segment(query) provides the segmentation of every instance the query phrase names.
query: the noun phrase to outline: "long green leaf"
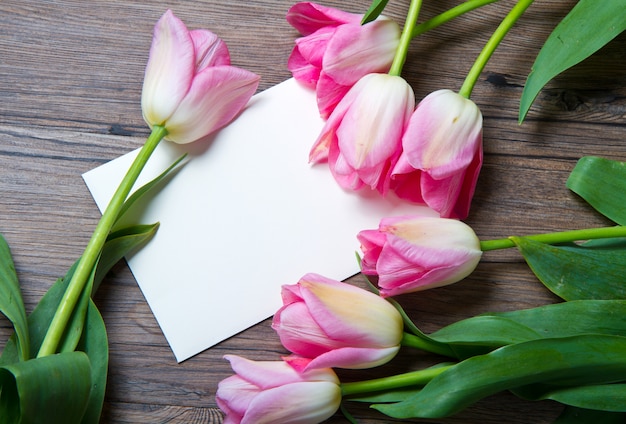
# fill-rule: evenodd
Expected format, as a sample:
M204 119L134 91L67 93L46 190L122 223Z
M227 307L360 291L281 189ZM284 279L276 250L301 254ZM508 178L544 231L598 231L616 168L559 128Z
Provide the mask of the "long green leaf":
M572 301L546 305L538 307L506 312L490 313L462 320L446 326L430 335L433 339L454 346L482 346L490 350L504 345L543 338L566 337L587 334L626 335L626 300L576 300Z
M525 85L520 102L519 121L523 121L534 100L545 84L560 73L582 61L605 45L626 29L626 0L579 0L565 18L560 22L547 39L540 51L533 65Z
M125 215L138 201L149 193L154 189L158 188L162 182L167 182L166 178L175 175L174 171L178 172L184 164L177 168L178 165L185 159L186 154L180 157L176 160L166 169L156 177L135 191L129 197L124 203L119 213L114 226L113 231L117 231L120 224L123 225L123 219Z
M404 419L413 417L428 418L438 418L453 415L481 399L499 392L535 383L559 384L564 386L575 386L589 384L602 384L626 381L626 337L607 335L583 335L573 337L542 339L505 346L485 355L481 355L466 359L435 377L419 392L401 402L390 404L376 404L372 407L392 417Z
M389 0L373 0L373 1L369 8L364 15L362 19L361 23L364 24L371 22L378 18L383 11L387 4Z
M28 332L28 327L26 313L17 276L9 247L4 237L0 233L0 313L4 314L12 323L17 337L16 341L19 347L19 358L26 361L29 357L30 342Z
M90 368L90 363L87 355L82 352L68 352L60 354L43 357L0 367L0 417L3 424L67 424L80 423L86 408L91 387Z
M624 195L626 191L626 163L593 156L586 156L579 160L567 179L566 186L581 197L599 212L620 225L626 225L626 207L624 201Z
M580 246L552 246L522 237L511 237L533 272L546 287L558 296L566 300L595 299L626 299L626 250L606 248L598 249Z
M94 284L92 294L96 292L101 282L112 267L124 257L142 245L153 237L158 229L159 223L145 225L134 225L120 229L109 235L99 261L97 271L94 280Z
M65 276L57 280L44 295L28 318L28 325L31 342L29 357L35 358L47 330L74 270L76 263L74 263ZM156 225L150 226L135 226L119 232L110 236L103 249L102 258L98 266L98 284L114 264L116 258L120 259L128 253L139 246L155 233ZM18 360L18 353L14 335L7 342L0 358L0 365L12 363Z
M576 386L563 388L547 384L538 384L521 387L513 390L513 393L528 400L553 400L567 405L585 409L598 410L610 412L626 412L626 384L605 384Z
M77 348L78 350L86 353L91 364L91 390L86 410L82 420L82 424L95 424L99 423L104 400L107 378L109 354L108 345L108 340L104 322L94 302L90 298L86 319L86 323L81 340Z

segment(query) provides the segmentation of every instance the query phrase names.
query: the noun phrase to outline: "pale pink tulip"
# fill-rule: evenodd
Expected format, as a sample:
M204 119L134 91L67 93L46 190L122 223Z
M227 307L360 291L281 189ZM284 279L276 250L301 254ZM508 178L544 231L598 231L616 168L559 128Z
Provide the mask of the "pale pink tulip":
M259 77L251 72L231 66L229 53L225 43L209 30L189 30L169 9L159 20L155 26L150 54L145 73L141 102L144 119L151 128L156 125L164 126L167 131L166 139L178 143L188 143L204 137L229 123L245 106L258 87Z
M409 122L402 140L403 152L391 175L391 188L401 198L420 203L424 203L438 212L443 217L464 219L468 216L471 202L483 160L482 133L482 115L475 103L450 90L439 90L430 94L419 103Z
M361 266L364 274L377 276L381 296L388 297L442 286L454 283L468 276L479 263L482 253L479 240L471 227L458 220L421 215L382 218L378 230L362 230L358 235L363 255Z
M403 334L403 323L400 314L390 303L373 293L352 285L332 280L316 274L306 274L296 285L286 285L282 287L283 306L274 316L272 326L277 332L284 347L300 357L312 359L302 362L296 358L288 359L294 367L304 370L315 368L334 367L356 369L374 367L385 363L392 359L398 351Z
M385 195L389 184L389 175L401 152L401 138L414 107L414 94L412 88L402 77L385 74L368 74L355 84L337 106L323 128L310 153L310 161L315 162L327 159L332 173L341 187L354 190L367 186Z
M309 2L304 2L293 5L287 13L287 21L304 36L296 40L296 45L288 61L288 67L296 80L316 88L318 107L322 117L327 118L340 100L361 77L371 73L386 73L390 67L399 42L401 30L397 23L387 18L383 17L364 25L360 23L363 15L349 13L336 9Z
M253 361L233 355L224 356L229 361L236 374L219 382L216 398L217 404L226 415L224 424L266 424L282 423L315 424L327 420L338 410L341 399L341 391L338 378L331 368L314 369L300 373L283 361Z

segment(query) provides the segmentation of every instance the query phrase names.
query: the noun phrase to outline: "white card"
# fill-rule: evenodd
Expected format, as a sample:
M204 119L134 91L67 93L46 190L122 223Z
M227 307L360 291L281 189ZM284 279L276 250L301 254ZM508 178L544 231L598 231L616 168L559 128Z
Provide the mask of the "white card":
M161 222L156 236L138 252L126 259L178 362L182 361L273 315L281 305L280 289L283 284L294 284L306 273L313 272L341 281L359 272L355 254L359 247L356 235L362 229L377 228L380 218L424 208L406 205L396 200L383 199L375 192L358 194L342 190L334 180L326 164L311 166L308 162L308 153L323 125L317 110L314 93L291 79L254 96L238 118L208 141L187 145L176 145L164 140L154 153L137 183L137 188L158 175L183 153L189 153L189 161L156 195L140 206L139 223ZM135 155L135 151L88 172L83 176L100 210L104 209Z

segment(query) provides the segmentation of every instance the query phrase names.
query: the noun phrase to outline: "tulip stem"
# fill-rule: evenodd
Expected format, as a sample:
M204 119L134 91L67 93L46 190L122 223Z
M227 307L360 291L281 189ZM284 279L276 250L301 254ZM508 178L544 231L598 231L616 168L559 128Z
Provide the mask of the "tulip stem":
M525 236L525 238L540 242L547 244L556 244L586 240L608 238L626 237L626 226L615 226L611 227L606 227L574 230L558 232L540 234ZM481 250L486 251L510 248L515 246L514 237L506 237L508 238L480 241Z
M435 377L454 366L454 364L446 363L433 367L411 372L396 375L375 379L355 382L341 383L342 396L346 396L377 392L402 388L425 385Z
M152 153L168 132L163 126L154 126L150 135L121 182L98 223L80 259L52 320L39 350L37 357L47 356L55 353L57 349L73 311L87 283L98 260L105 242L129 193Z
M391 66L389 71L389 75L400 76L408 53L409 45L413 36L413 30L417 24L417 21L423 0L411 0L409 8L398 46Z
M510 11L492 35L477 58L469 72L459 92L460 95L469 99L476 83L480 75L486 64L504 37L516 22L533 2L535 0L520 0Z
M442 13L418 25L413 29L412 38L414 38L424 33L444 24L453 19L473 10L500 0L469 0Z

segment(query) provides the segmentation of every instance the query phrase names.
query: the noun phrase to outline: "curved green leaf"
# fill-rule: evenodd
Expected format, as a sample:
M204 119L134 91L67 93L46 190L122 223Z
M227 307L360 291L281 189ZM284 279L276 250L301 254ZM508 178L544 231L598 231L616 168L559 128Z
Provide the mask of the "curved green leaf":
M566 183L567 187L582 198L599 212L620 225L626 225L626 209L623 196L626 192L626 163L593 156L588 156L580 159L570 174Z
M609 335L583 335L574 337L542 339L505 346L485 355L474 356L455 365L434 378L419 392L401 402L389 404L376 404L371 406L389 416L403 419L415 417L426 418L438 418L455 414L479 400L504 390L508 390L535 383L548 383L556 385L573 386L592 384L604 384L622 381L626 381L626 337Z
M565 70L582 61L598 50L626 29L626 0L580 0L557 26L550 35L539 52L525 85L520 102L519 121L523 122L529 109L540 91L547 82Z
M184 154L171 164L169 167L156 177L132 193L124 203L116 219L116 223L114 226L113 231L118 231L118 226L121 222L125 214L143 197L151 191L159 186L160 183L165 181L166 177L173 175L172 172L183 160L188 155ZM175 170L177 171L181 169L183 165Z
M109 355L107 334L104 322L94 302L90 298L86 319L86 324L80 341L77 347L78 350L86 353L89 359L91 366L91 390L86 410L82 420L82 424L96 424L100 422L100 417L104 401L107 377Z
M362 19L361 24L365 24L373 21L379 17L388 3L388 0L373 0L373 1L369 8Z
M52 424L65 424L80 423L86 408L91 388L90 365L87 355L82 352L68 352L60 354L43 357L0 367L0 416L4 424L37 424L41 423Z
M513 393L520 397L530 400L545 400L550 399L561 403L579 408L612 412L626 412L626 384L617 384L586 385L562 388L547 384L540 384L525 386L513 390Z
M531 269L542 283L555 294L565 300L596 299L626 299L626 250L607 248L597 249L581 246L553 246L522 237L511 237Z
M19 348L19 358L26 361L29 357L30 342L28 332L28 327L26 313L17 276L9 247L4 237L0 233L0 313L4 314L13 324L15 331Z
M134 225L120 229L110 234L104 247L99 261L92 292L93 295L106 275L117 262L134 250L138 248L154 236L159 227L159 223L145 225Z

